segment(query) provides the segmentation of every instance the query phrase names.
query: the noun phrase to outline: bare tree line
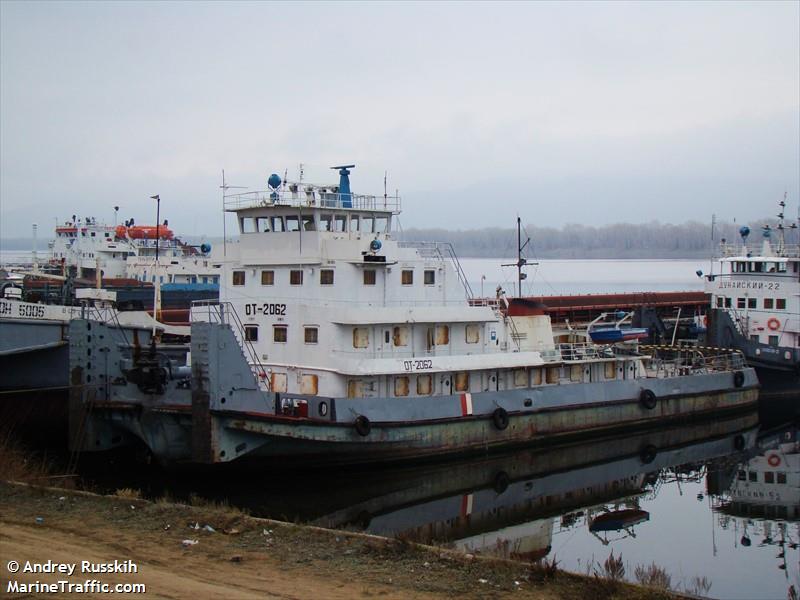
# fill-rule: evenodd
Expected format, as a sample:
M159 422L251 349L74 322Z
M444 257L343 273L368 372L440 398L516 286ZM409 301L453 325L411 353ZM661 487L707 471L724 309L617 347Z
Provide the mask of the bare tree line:
M666 224L655 221L642 224L618 223L599 226L568 224L560 228L524 225L522 240L531 239L524 253L528 257L549 258L687 258L709 257L722 239L732 242L741 240L738 232L741 224L717 222L712 230L711 224L691 221L681 224ZM517 233L515 228L489 228L465 230L427 229L413 229L403 231L402 239L408 241L439 241L451 243L461 257L515 257L517 252ZM775 219L762 219L748 224L752 232L748 241L750 245L762 243L762 225L768 223L775 228ZM787 242L797 243L797 231L787 231ZM773 231L772 235L775 240L778 232Z

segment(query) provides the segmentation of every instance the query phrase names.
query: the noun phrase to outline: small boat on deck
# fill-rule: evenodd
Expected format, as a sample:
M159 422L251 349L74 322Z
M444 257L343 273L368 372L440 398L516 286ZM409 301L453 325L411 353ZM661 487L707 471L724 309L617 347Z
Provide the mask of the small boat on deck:
M594 344L612 344L621 342L634 341L647 338L649 334L648 328L623 327L622 324L631 318L632 313L618 312L614 313L602 313L598 318L591 322L587 328L587 335ZM612 315L617 321L611 323L603 321Z
M639 509L624 509L600 514L591 521L589 528L591 532L600 532L617 531L625 529L649 520L649 512Z

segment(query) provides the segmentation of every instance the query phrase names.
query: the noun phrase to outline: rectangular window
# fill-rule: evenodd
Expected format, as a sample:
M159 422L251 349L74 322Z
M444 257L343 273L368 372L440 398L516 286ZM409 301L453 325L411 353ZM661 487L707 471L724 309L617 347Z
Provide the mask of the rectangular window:
M376 270L372 269L367 269L363 271L363 285L376 285Z
M424 273L424 284L427 285L435 285L435 270L425 270Z
M773 309L774 305L774 300L771 298L764 298L764 303L763 301L764 309Z
M413 270L402 270L401 275L401 281L402 285L413 285Z
M467 392L469 389L469 372L462 371L455 374L455 391L460 392Z
M435 329L435 345L445 345L449 344L449 325L438 325Z
M356 215L354 215L350 217L350 231L353 232L358 232L360 231L359 224L359 217Z
M303 270L290 270L290 285L303 285Z
M269 221L268 217L257 217L256 220L256 228L258 232L269 232Z
M318 376L314 374L303 374L301 377L300 393L308 395L318 395Z
M274 392L287 392L287 373L272 373L271 378L271 390Z
M339 232L345 232L346 230L347 216L338 214L334 218L334 231Z
M427 395L431 395L432 391L432 376L428 374L422 375L417 375L417 395L423 396Z
M334 269L320 269L320 285L334 285Z
M368 348L369 333L369 329L364 327L353 327L353 348Z
M765 471L764 476L764 482L769 484L773 484L775 481L774 473L770 471Z
M542 381L542 368L533 368L532 371L532 385L541 385Z
M737 308L742 309L746 308L746 299L742 297L738 297L740 298L737 298Z
M393 328L393 342L394 346L399 346L403 347L408 345L409 331L408 326L397 326Z
M526 387L528 384L528 374L526 369L515 369L513 373L514 387Z
M286 230L290 232L296 232L300 230L300 220L298 216L286 216Z
M751 309L756 309L757 307L757 299L755 298L749 298L748 301L748 308Z
M286 343L288 338L288 327L284 325L274 325L273 328L273 341L277 343Z
M570 380L573 382L578 382L582 381L582 374L583 370L581 365L570 365Z
M322 214L319 219L320 231L332 231L332 222L333 216L329 214Z
M723 297L719 296L716 299L716 305L718 308L722 308L723 307L724 299Z
M318 344L318 327L305 327L304 332L304 340L306 344Z
M241 220L241 229L242 233L256 233L256 223L255 218L251 217L243 217Z
M779 336L775 335L769 335L768 338L768 343L770 346L777 347L779 346Z
M732 298L730 297L726 297L725 300L725 308L731 308L732 306Z
M271 227L273 232L281 232L285 231L282 217L271 217Z
M479 342L480 336L480 326L477 324L467 324L465 330L466 344L474 344Z
M750 336L750 340L755 342L759 342L759 335L757 334L751 334Z
M409 380L408 376L400 376L395 378L394 391L394 395L399 397L408 396L409 392Z
M373 231L374 219L370 216L363 216L362 218L361 231L365 233L372 233Z
M245 341L258 341L258 326L244 326L245 336Z
M315 224L313 216L302 216L303 231L315 231Z
M261 285L270 286L274 285L274 271L270 270L261 270Z
M737 475L737 479L742 481L746 480L746 472L743 470L739 470Z
M776 475L778 484L786 484L787 482L787 477L786 472L777 472Z
M546 382L550 384L559 383L559 376L560 372L559 367L546 367Z
M388 231L388 217L375 217L375 233L383 233Z
M749 471L748 474L748 480L751 482L757 482L758 480L756 471Z
M778 298L780 299L776 299L776 309L779 310L785 310L786 308L786 299Z
M241 286L245 285L245 271L233 271L232 282L233 286Z

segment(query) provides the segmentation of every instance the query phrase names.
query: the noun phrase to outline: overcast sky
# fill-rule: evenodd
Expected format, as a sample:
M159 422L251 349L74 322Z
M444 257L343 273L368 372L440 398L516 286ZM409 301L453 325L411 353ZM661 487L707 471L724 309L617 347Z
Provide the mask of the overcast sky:
M262 190L271 171L296 177L298 163L305 162L307 180L337 181L329 165L356 163L351 182L356 193L383 193L383 171L403 198L402 226L460 228L512 225L518 212L530 224L710 220L711 214L740 221L774 213L785 190L794 216L800 197L800 2L623 3L343 3L1 2L0 7L0 236L27 237L34 221L48 234L56 221L74 213L113 222L113 206L141 223L154 220L153 193L162 197L162 213L179 233L219 235L221 168L231 183Z

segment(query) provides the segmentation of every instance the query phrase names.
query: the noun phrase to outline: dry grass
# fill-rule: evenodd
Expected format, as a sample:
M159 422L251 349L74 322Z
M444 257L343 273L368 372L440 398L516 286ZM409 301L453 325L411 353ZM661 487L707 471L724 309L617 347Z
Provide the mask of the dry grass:
M0 434L0 477L6 480L30 483L40 483L53 484L48 480L52 475L52 466L46 459L31 451L18 442L9 432L3 430Z

